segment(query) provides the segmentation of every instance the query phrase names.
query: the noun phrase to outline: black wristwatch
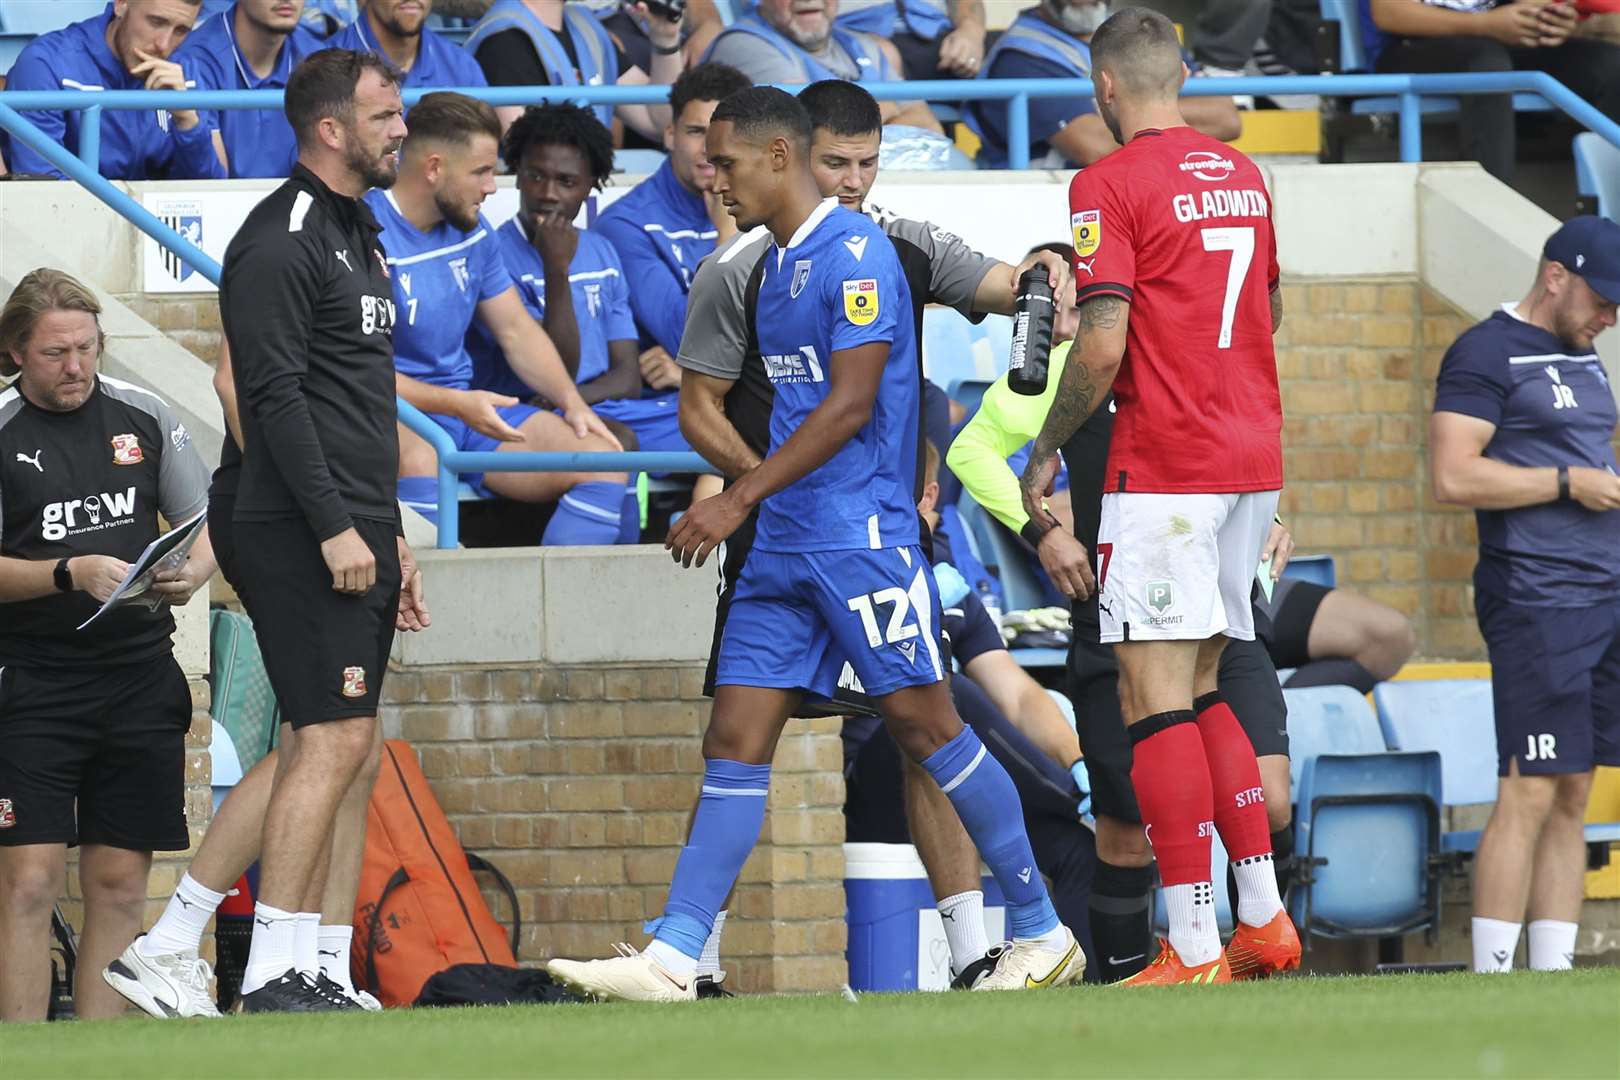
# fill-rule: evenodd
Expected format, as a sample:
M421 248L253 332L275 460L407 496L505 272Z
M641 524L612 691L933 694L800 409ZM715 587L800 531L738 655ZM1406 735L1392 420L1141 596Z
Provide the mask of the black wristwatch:
M1058 526L1056 524L1039 522L1031 518L1020 528L1020 535L1031 547L1038 548L1047 533Z
M66 593L74 591L74 586L69 568L70 557L65 557L58 561L54 567L53 576L55 586L58 591Z
M1562 465L1557 468L1558 497L1560 501L1568 501L1570 497L1570 474L1568 465Z
M684 42L678 40L673 46L665 47L649 42L652 50L655 54L663 56L673 55L682 51L684 47Z

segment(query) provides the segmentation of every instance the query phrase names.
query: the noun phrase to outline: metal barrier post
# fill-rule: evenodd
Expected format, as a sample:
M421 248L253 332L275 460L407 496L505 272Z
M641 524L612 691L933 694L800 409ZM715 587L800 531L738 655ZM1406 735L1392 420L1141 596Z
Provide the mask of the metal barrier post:
M98 104L84 109L79 144L80 158L88 169L99 174L102 109Z
M438 513L436 545L439 549L456 549L459 545L459 479L456 473L445 464L444 456L440 454L438 472Z
M1422 117L1420 96L1415 92L1408 90L1400 94L1399 133L1400 158L1402 162L1417 163L1422 162Z
M1007 137L1008 141L1008 168L1021 170L1029 168L1030 152L1029 127L1029 94L1021 91L1010 99L1008 105Z

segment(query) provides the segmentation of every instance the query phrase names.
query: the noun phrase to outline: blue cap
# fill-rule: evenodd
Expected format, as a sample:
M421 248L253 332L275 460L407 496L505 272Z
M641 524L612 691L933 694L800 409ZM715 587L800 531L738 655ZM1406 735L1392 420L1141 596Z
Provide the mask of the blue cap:
M1586 215L1573 218L1567 222L1547 240L1543 253L1546 258L1559 263L1584 280L1593 290L1610 303L1620 303L1620 223L1599 216Z

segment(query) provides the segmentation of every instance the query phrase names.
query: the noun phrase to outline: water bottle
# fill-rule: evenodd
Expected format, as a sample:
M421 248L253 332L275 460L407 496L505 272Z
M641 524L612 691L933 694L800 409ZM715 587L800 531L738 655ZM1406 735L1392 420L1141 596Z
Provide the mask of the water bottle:
M1046 390L1055 311L1053 290L1045 267L1037 265L1026 272L1019 280L1009 366L1009 385L1014 392L1027 396L1038 396Z

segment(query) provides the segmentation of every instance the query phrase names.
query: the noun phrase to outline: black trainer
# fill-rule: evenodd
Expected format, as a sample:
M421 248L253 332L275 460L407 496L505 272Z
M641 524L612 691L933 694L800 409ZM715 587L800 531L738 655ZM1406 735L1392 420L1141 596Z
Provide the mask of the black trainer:
M734 992L727 989L722 985L726 977L726 972L720 972L715 975L698 975L695 980L696 986L696 995L698 999L718 999L733 998L737 996Z
M238 999L237 1010L243 1013L270 1012L305 1012L338 1011L341 1007L319 992L309 980L294 969L289 969L286 973L252 992L241 995Z
M950 988L954 990L972 990L979 981L994 971L1000 958L1008 949L1007 944L999 944L991 947L983 957L971 963L951 981Z
M337 1008L343 1010L357 1010L364 1011L363 1006L356 1000L350 997L336 981L321 973L314 979L314 986L317 993L329 1000L333 1001Z

